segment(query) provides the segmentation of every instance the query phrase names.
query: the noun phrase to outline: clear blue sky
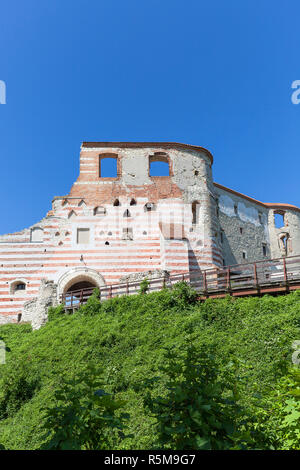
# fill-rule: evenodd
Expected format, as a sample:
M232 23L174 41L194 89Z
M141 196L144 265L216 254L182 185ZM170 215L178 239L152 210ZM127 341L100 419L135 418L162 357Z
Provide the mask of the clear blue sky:
M291 103L291 83L300 78L299 39L300 1L258 0L59 0L10 0L0 4L0 77L7 85L7 105L0 105L0 149L1 161L0 234L25 228L41 219L51 207L53 196L67 194L78 173L79 153L81 141L175 141L204 146L212 152L215 160L213 168L215 181L266 202L284 202L300 205L299 179L300 167L300 106Z

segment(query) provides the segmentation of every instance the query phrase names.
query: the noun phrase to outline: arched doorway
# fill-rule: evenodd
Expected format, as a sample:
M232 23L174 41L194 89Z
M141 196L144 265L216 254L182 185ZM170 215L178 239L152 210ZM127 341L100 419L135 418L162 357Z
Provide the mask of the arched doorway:
M105 286L105 282L102 276L97 271L87 268L76 268L63 274L58 281L58 296L66 306L72 308L77 306L81 303L85 303L92 294L95 288L101 289Z
M81 290L85 289L89 289L96 288L97 287L96 283L95 283L88 281L78 281L80 282L76 282L69 287L66 292L80 291Z
M95 282L84 280L79 280L81 281L76 281L72 284L66 289L63 295L63 302L65 307L73 309L78 307L82 304L85 304L96 288L98 287Z

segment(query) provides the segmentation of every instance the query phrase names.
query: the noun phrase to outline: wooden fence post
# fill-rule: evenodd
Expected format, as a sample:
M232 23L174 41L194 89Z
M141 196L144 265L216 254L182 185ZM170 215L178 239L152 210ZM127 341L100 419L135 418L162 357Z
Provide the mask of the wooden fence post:
M259 289L258 281L257 272L257 266L255 262L254 264L254 283L257 290Z
M207 274L205 270L204 271L203 284L205 294L207 291Z
M230 275L230 269L228 266L227 273L227 289L229 292L231 288Z
M283 258L283 263L284 279L284 283L286 287L287 291L288 289L288 280L287 271L286 264L286 260L287 259Z

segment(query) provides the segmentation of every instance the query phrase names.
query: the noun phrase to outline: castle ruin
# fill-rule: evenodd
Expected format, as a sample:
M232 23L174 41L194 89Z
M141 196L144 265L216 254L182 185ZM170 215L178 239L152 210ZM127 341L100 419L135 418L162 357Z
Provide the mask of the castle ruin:
M41 221L20 232L0 236L0 323L31 321L34 327L38 327L46 321L48 306L57 304L61 295L73 290L91 286L99 287L120 282L160 276L164 273L185 273L271 258L278 258L300 254L300 208L287 204L263 203L213 182L212 171L213 156L205 148L181 143L93 142L84 142L81 147L79 176L68 195L54 197L51 209ZM164 169L163 175L153 174L152 169L158 161ZM112 163L112 173L108 177L105 172L107 158ZM281 223L274 223L277 217L281 217Z

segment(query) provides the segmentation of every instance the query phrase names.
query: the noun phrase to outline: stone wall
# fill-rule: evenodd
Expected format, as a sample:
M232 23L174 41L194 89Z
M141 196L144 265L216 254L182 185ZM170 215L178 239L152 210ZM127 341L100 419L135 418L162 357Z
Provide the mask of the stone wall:
M292 256L300 254L300 212L294 210L286 207L274 207L269 209L269 219L268 221L270 237L270 242L272 257L277 258L284 256ZM280 228L275 226L275 220L274 218L276 213L280 212L283 217L283 224Z
M23 321L32 321L35 328L40 326L46 320L46 307L52 304L76 282L87 281L99 287L129 280L139 280L143 277L159 275L165 272L172 274L200 272L207 268L258 260L281 255L282 250L278 241L284 232L289 236L287 255L300 253L300 209L292 206L265 204L212 182L212 157L209 151L201 147L175 143L114 143L84 142L80 154L80 170L78 178L67 195L54 197L52 208L40 222L17 233L0 236L0 322L18 322L21 312ZM105 157L117 158L117 172L116 177L104 177L101 173L101 163ZM149 169L152 161L160 160L169 165L169 176L151 176ZM285 227L279 230L272 225L274 210L286 210Z
M217 187L216 192L218 198L220 230L218 236L218 240L223 252L224 264L231 265L261 260L265 258L271 258L271 253L268 226L268 210L260 204L237 195L224 189ZM263 246L266 247L264 252Z
M48 316L48 308L57 305L57 286L51 281L46 280L42 278L41 283L39 290L38 296L29 301L24 304L21 321L26 322L30 322L33 329L38 329L47 322Z

